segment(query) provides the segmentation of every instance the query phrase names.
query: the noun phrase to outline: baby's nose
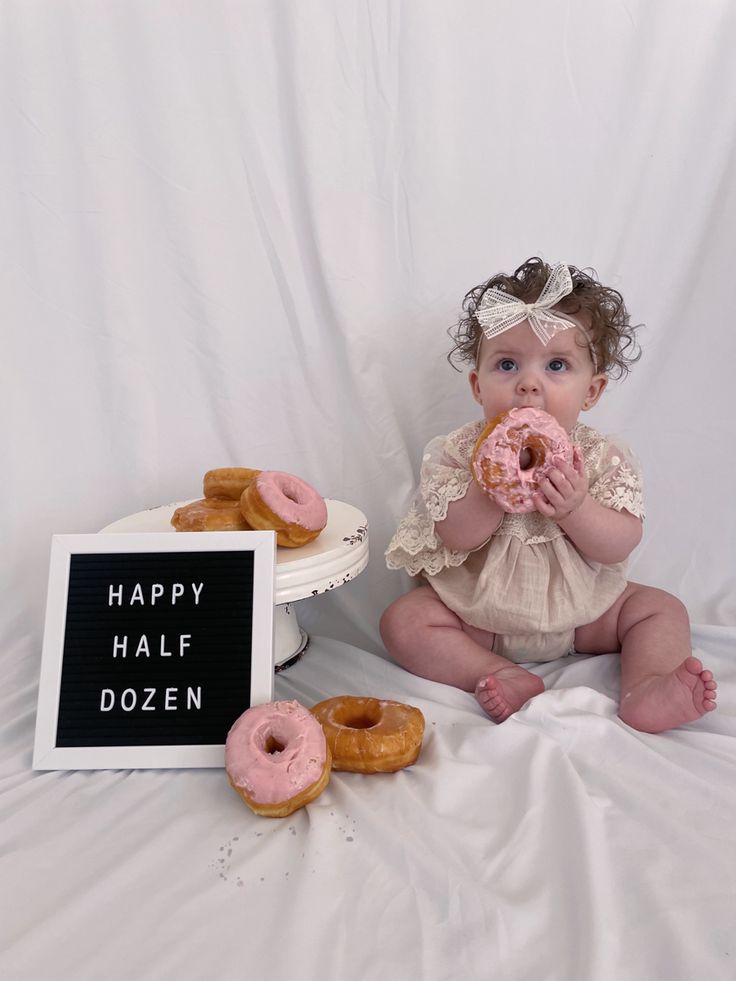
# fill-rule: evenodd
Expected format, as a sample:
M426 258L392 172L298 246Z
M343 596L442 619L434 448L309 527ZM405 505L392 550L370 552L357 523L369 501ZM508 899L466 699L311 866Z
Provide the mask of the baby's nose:
M520 376L517 383L518 390L526 394L539 392L540 386L538 379L532 374L525 374L527 375Z

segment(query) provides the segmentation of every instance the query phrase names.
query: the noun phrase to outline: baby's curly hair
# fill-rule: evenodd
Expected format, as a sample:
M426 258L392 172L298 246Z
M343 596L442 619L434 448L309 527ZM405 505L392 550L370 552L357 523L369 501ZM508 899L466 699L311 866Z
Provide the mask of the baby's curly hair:
M568 267L573 283L573 291L557 303L555 308L564 314L584 314L583 322L588 332L595 355L597 371L613 378L624 377L642 354L634 336L638 326L632 325L622 295L614 289L606 287L586 272L571 265ZM483 332L475 314L487 289L494 287L527 303L536 302L553 268L537 256L527 259L512 275L499 274L468 292L463 301L464 316L448 332L455 344L448 356L449 363L458 370L462 370L456 362L476 364Z

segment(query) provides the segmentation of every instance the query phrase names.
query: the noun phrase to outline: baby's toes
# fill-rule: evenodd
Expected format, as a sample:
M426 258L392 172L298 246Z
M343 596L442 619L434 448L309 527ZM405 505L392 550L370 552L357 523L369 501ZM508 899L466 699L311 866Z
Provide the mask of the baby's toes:
M489 686L488 679L483 679L477 685L475 691L475 698L485 707L493 707L499 700L499 695L497 687L493 681Z
M717 690L717 685L710 671L703 671L700 676L703 684L703 706L705 711L711 711L716 708Z
M703 707L705 711L711 711L716 708L716 701L717 697L716 684L714 681L710 681L704 683L703 700Z
M502 701L501 695L496 691L491 692L483 692L478 695L478 699L487 710L495 710L501 705Z

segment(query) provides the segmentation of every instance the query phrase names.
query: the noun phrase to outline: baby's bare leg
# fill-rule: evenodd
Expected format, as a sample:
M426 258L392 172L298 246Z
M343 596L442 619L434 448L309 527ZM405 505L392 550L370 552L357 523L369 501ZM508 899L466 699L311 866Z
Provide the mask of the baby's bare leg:
M445 606L430 586L422 586L399 598L383 614L380 626L383 642L392 658L412 673L474 693L487 714L496 722L503 721L532 697L545 689L540 677L490 651L495 636L489 632L470 627Z
M716 683L711 672L703 669L701 662L691 654L690 627L686 610L676 598L664 591L630 582L621 598L597 622L577 629L575 637L576 650L583 653L621 652L621 690L619 717L635 729L652 733L661 732L695 720L716 708Z

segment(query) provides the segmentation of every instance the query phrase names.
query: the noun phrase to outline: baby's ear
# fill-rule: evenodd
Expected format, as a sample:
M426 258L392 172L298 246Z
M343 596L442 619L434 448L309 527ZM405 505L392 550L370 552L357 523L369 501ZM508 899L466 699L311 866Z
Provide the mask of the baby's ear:
M582 408L586 411L592 408L598 401L604 390L607 385L608 379L606 375L602 374L597 374L592 378L584 400Z
M479 376L477 369L473 368L469 373L468 378L473 396L476 402L481 403L480 392L478 381Z

